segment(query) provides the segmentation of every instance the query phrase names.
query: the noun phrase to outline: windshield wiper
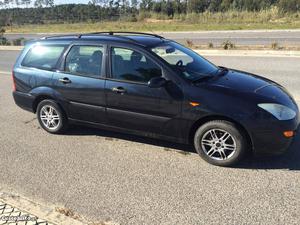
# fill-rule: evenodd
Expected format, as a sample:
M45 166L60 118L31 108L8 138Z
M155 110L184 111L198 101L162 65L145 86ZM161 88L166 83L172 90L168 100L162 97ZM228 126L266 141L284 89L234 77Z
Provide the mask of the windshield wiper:
M219 66L218 72L218 76L222 76L226 75L229 71L229 69L225 67Z
M192 83L196 83L204 81L209 79L215 76L211 75L203 75L203 76L196 79L192 80Z

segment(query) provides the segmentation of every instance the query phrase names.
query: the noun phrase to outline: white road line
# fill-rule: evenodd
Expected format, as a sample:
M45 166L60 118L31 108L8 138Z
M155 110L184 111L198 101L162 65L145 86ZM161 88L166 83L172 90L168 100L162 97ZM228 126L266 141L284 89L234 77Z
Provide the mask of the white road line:
M300 51L284 51L264 50L204 50L196 49L198 50L193 50L203 56L213 56L240 57L266 57L273 58L271 57L288 58L300 58Z
M200 55L207 57L207 56L211 56L228 57L253 57L270 58L300 58L300 56L284 55L251 55L235 54L222 54L206 53L200 53Z
M5 71L0 71L0 74L7 75L11 75L11 72Z
M217 33L295 33L300 32L300 29L281 30L268 30L265 29L261 30L221 30L203 31L175 31L159 32L159 31L155 33L159 34L196 34ZM7 34L9 34L8 32Z
M0 50L7 51L20 51L25 47L23 46L0 46Z

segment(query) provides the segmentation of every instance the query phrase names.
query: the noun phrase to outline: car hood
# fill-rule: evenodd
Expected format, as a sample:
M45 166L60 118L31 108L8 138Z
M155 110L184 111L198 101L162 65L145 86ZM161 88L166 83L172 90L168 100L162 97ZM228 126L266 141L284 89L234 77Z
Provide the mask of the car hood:
M227 74L223 76L219 76L215 79L211 80L211 85L230 89L235 91L236 92L253 92L257 93L257 92L265 87L272 85L278 86L282 87L280 85L272 81L262 77L252 74L240 71L234 70L229 70Z
M221 88L229 91L227 92L235 95L239 93L241 97L244 93L247 96L254 96L262 98L269 102L275 102L289 106L297 105L295 101L285 88L275 82L260 76L241 71L233 70L229 70L227 74L222 76L217 76L209 81L209 89Z

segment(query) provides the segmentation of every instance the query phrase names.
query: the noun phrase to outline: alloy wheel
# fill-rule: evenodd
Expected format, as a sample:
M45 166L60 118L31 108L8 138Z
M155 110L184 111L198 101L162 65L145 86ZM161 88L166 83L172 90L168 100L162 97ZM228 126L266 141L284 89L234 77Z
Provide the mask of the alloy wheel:
M59 114L56 109L52 106L48 105L44 105L40 111L40 118L43 124L47 129L52 130L56 130L59 126L61 122L61 119Z
M202 136L201 143L202 148L206 155L215 160L219 160L220 161L229 159L235 154L237 147L235 139L230 133L224 130L220 129L212 129L208 131Z

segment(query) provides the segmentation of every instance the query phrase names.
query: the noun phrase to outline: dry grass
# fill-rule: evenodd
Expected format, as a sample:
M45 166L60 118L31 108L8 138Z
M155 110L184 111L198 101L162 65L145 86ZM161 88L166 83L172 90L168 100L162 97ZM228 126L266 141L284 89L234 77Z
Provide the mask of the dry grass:
M276 50L280 49L279 48L279 44L277 42L273 42L271 45L271 49Z
M195 48L193 47L195 46L192 40L186 40L186 43L187 47L191 48Z
M214 48L214 44L211 42L208 43L208 48L210 49Z
M120 224L109 221L105 221L107 222L97 222L89 223L89 225L118 225Z
M80 219L80 216L75 213L75 212L70 209L62 207L57 207L56 206L55 211L64 215L68 217L72 218L76 220Z
M62 207L56 207L55 210L57 212L64 215L65 216L69 217L75 220L83 221L89 225L120 225L120 224L113 222L109 220L104 221L100 222L90 222L88 221L83 217L77 214L72 210L68 208Z
M241 12L235 11L213 13L207 12L199 14L192 13L185 15L183 14L175 15L173 19L168 18L166 15L146 13L141 13L138 17L138 22L114 21L88 22L84 23L62 24L25 25L22 26L6 27L7 32L32 33L42 32L47 33L76 32L89 32L113 30L142 31L152 32L167 31L186 31L209 30L230 30L253 29L295 29L300 28L300 12L292 14L282 14L277 7L272 7L271 9L259 11L260 12L249 12L245 11Z

